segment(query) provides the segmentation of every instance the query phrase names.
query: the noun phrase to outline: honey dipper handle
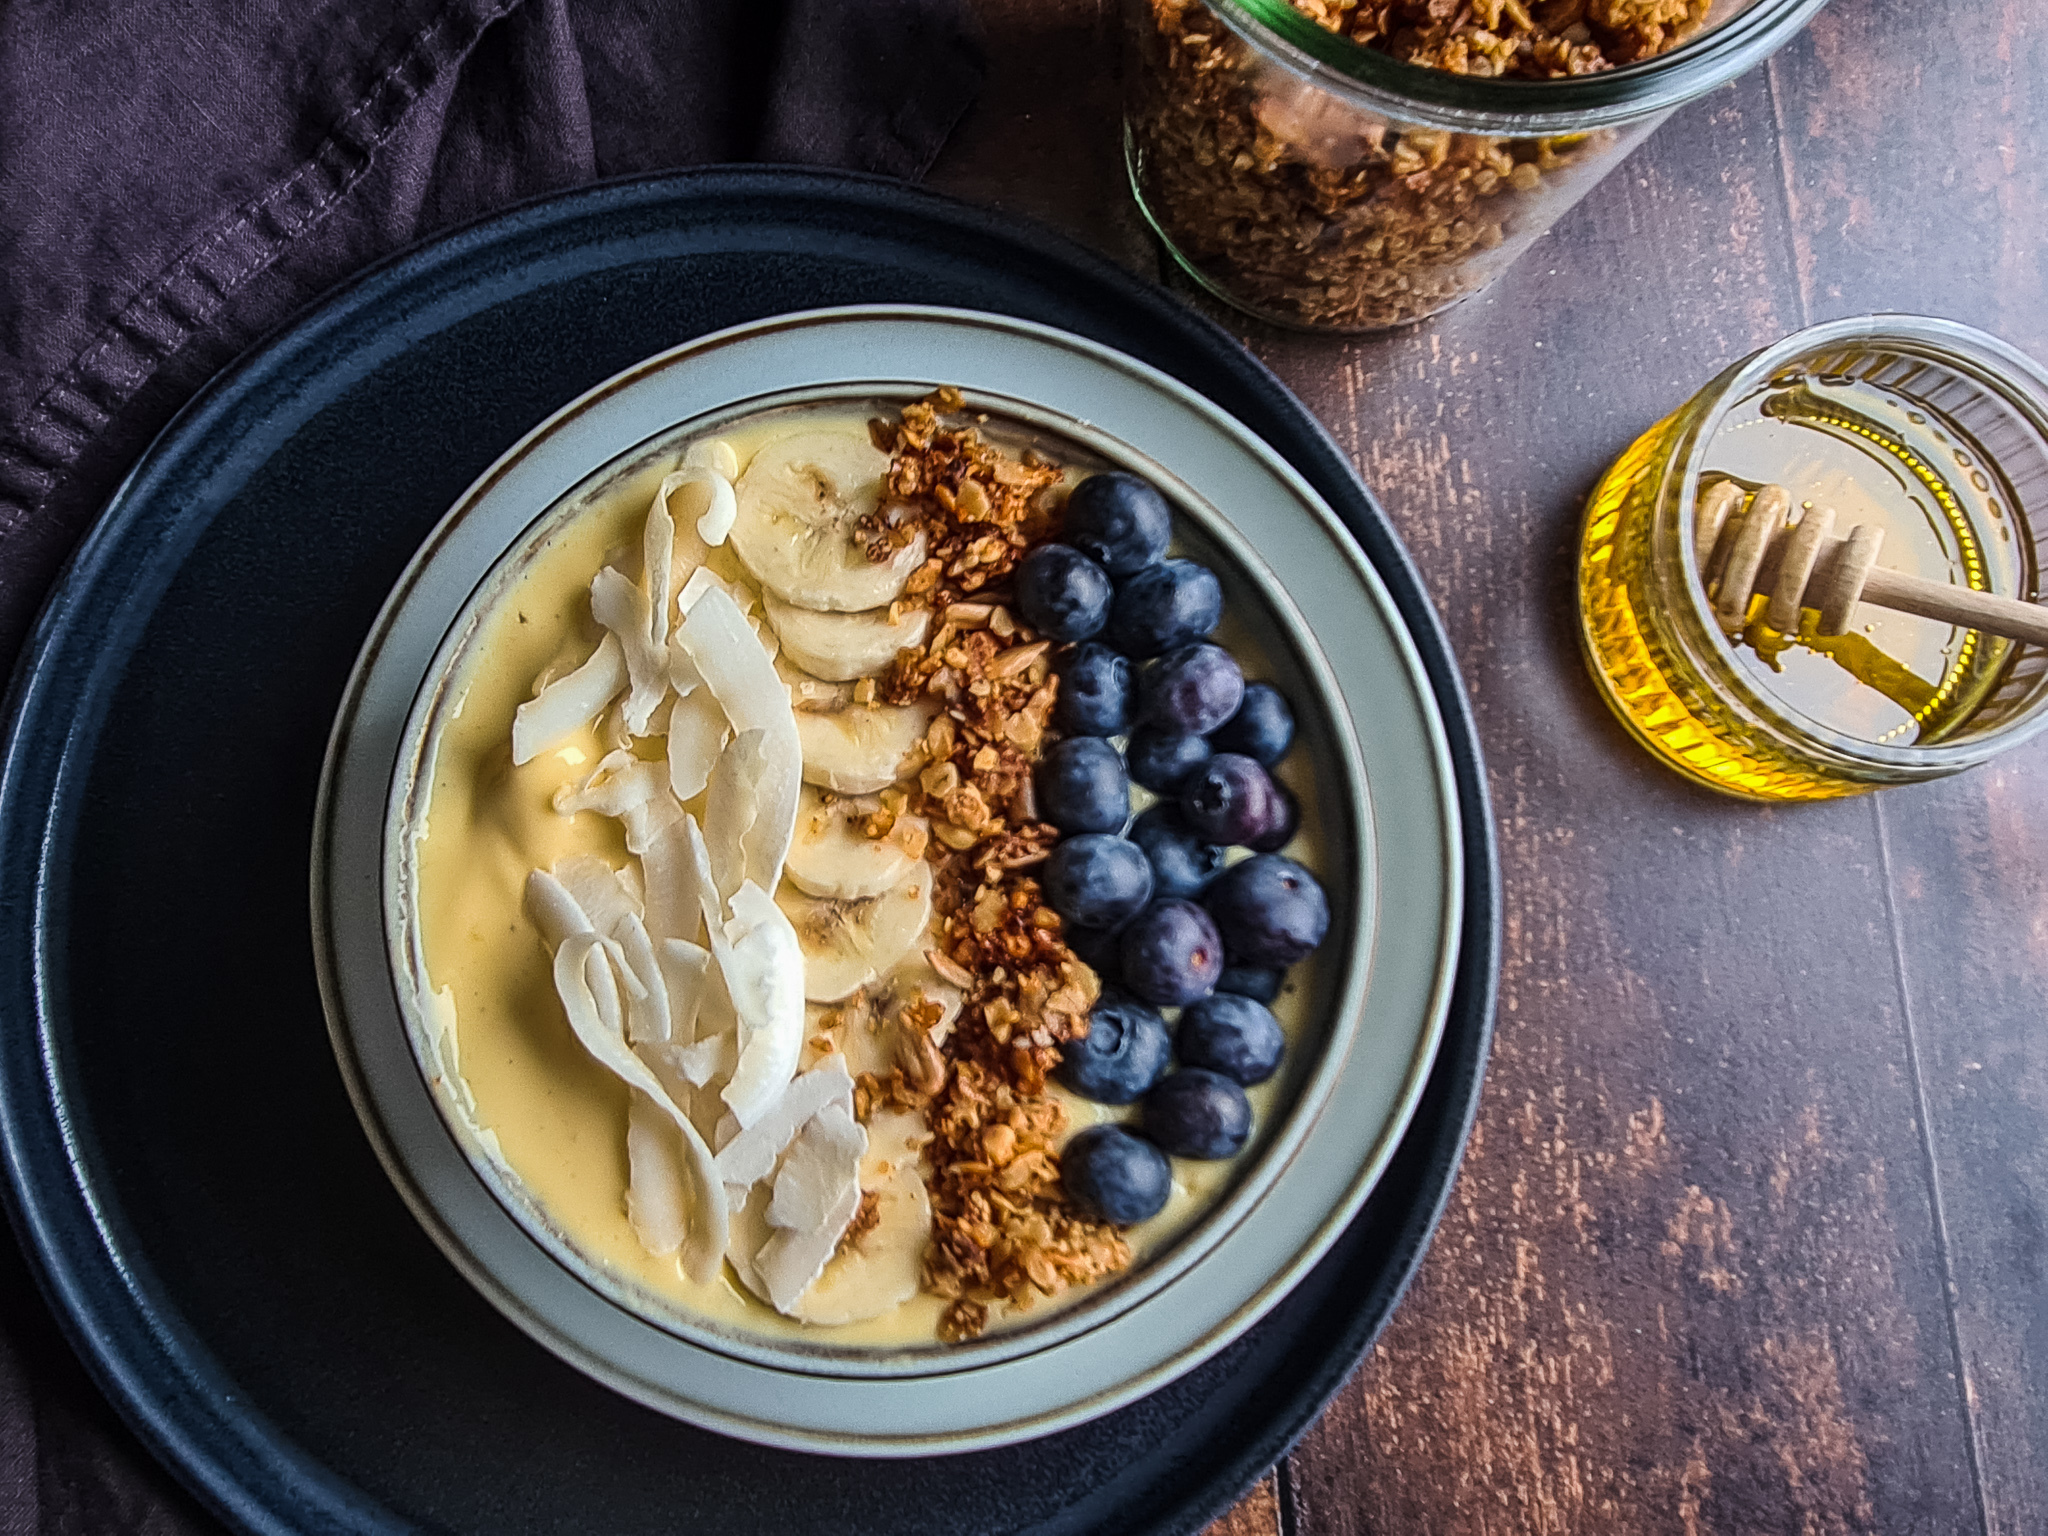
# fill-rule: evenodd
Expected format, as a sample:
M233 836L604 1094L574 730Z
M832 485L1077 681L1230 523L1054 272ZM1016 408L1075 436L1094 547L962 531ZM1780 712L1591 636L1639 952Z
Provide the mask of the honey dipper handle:
M1879 566L1871 568L1860 595L1861 601L2029 643L2048 645L2048 607L1970 589L1908 576Z

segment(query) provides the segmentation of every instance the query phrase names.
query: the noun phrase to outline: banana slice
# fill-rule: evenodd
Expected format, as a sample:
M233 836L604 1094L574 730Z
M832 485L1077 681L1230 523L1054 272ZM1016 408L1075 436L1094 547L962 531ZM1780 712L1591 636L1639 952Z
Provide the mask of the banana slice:
M846 682L879 673L893 660L900 649L922 644L929 629L929 610L917 609L891 620L889 607L855 613L823 612L791 605L770 592L765 597L766 614L781 643L782 652L799 668L824 681Z
M852 705L837 711L797 710L795 715L805 781L845 794L859 795L877 792L909 774L921 760L921 743L938 706L921 700L908 706Z
M870 1125L871 1152L862 1162L861 1179L864 1191L875 1196L874 1225L850 1238L788 1311L804 1323L827 1326L850 1323L882 1316L918 1293L922 1262L932 1225L929 1197L911 1155L877 1161L872 1150L882 1113ZM893 1116L922 1125L915 1116ZM879 1167L891 1168L885 1176L874 1171Z
M836 1002L849 996L903 959L922 940L931 912L930 871L920 862L903 880L882 895L849 900L810 897L786 882L779 888L776 899L794 927L804 959L805 998L815 1002Z
M819 789L806 784L800 794L795 834L784 869L785 877L808 895L824 898L855 899L877 896L899 884L916 862L897 839L869 837L860 824L880 808L878 803L861 797L833 800L829 805ZM903 818L923 827L922 818Z
M850 705L853 697L852 684L826 681L802 670L778 649L774 664L778 675L787 687L793 709L800 711L832 712Z
M854 536L858 522L878 507L889 458L861 434L815 430L796 433L759 449L736 486L737 516L728 540L747 568L763 586L793 605L835 612L853 612L884 607L900 595L911 574L925 559L926 541L921 532L886 562L871 561Z

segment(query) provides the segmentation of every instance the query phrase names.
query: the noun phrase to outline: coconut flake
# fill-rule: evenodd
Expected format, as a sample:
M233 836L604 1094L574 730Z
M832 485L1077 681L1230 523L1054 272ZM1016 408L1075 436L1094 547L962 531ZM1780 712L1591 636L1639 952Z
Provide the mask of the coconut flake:
M754 1266L775 1308L788 1314L827 1265L860 1204L859 1163L867 1145L867 1136L845 1109L833 1104L810 1121L785 1156L767 1212L769 1224L779 1229L757 1253Z
M703 895L709 889L707 873L700 877L691 845L692 836L701 842L693 817L681 812L662 822L642 843L638 851L646 893L644 915L649 934L657 940L697 941L703 919Z
M757 789L760 811L745 837L747 876L769 891L777 884L794 832L802 773L802 754L788 693L736 604L721 591L706 591L693 605L676 633L679 645L688 652L738 733L760 729L765 733L763 772Z
M664 763L641 759L626 751L609 753L595 773L582 785L564 784L554 794L553 807L563 816L591 810L615 818L625 818L636 808L668 792L668 772Z
M714 1278L728 1238L728 1212L722 1183L715 1175L711 1152L694 1126L646 1064L626 1044L613 992L611 1017L607 1019L598 977L610 978L611 967L596 934L580 933L567 937L556 951L553 970L556 988L573 1032L591 1056L631 1087L646 1095L673 1123L681 1135L684 1153L682 1168L691 1188L693 1215L682 1257L686 1273L702 1283Z
M557 949L564 940L574 934L593 931L589 918L580 905L557 878L548 871L535 869L528 874L525 891L527 911L550 951Z
M639 909L614 868L603 858L593 855L572 855L557 861L549 872L586 919L589 930L608 936L615 934L623 921L638 915Z
M671 621L672 576L675 526L664 496L656 495L643 528L643 590L647 598L649 642L666 662Z
M661 961L640 916L629 914L619 925L614 937L623 978L631 978L638 988L628 987L625 1027L627 1040L634 1045L667 1043L672 1037L672 1012L670 994Z
M774 1170L776 1162L805 1123L831 1104L840 1104L851 1112L854 1086L843 1056L833 1053L808 1072L794 1079L762 1117L721 1144L714 1160L720 1176L728 1185L746 1186L768 1177Z
M720 438L698 440L686 450L681 461L685 468L703 468L711 470L728 481L737 480L740 470L738 455L729 441Z
M688 801L703 793L728 736L730 726L725 712L714 694L693 677L689 690L681 692L669 716L667 735L667 758L671 790L679 801Z
M648 609L648 595L615 568L608 566L600 570L590 586L592 617L616 637L623 653L630 687L622 712L625 729L634 736L646 734L649 719L668 689L667 645L657 647L652 639L653 619Z
M694 1041L711 957L710 952L694 943L667 937L656 946L659 969L668 997L671 1020L669 1040L679 1045L688 1045ZM692 1080L701 1087L701 1080Z
M610 702L627 686L628 676L624 654L616 637L608 633L590 657L578 669L547 685L537 697L517 706L512 737L514 765L523 765L577 731L592 725Z
M751 873L747 866L744 840L762 810L761 783L768 770L765 732L757 729L740 732L720 756L708 782L704 827L714 884L721 898L729 900Z
M634 1091L630 1096L626 1141L629 1175L625 1201L628 1218L644 1248L659 1257L675 1253L688 1234L685 1154L678 1129L661 1107L644 1093Z
M779 907L758 887L747 881L732 899L733 918L711 940L738 1020L740 1056L732 1078L721 1095L743 1128L754 1124L774 1103L794 1074L801 1055L805 1019L802 952L795 931Z

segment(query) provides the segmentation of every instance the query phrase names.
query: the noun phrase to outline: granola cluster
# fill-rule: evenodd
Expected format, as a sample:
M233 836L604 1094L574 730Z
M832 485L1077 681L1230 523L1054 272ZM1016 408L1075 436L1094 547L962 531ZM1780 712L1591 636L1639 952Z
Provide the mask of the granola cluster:
M1521 229L1533 236L1547 221L1531 207L1567 168L1597 156L1615 141L1611 131L1560 138L1503 138L1414 127L1367 112L1278 66L1262 62L1197 0L1126 0L1134 12L1130 118L1143 201L1182 256L1220 288L1261 313L1316 327L1369 330L1418 320L1482 285L1507 255L1494 255ZM1471 76L1547 79L1590 74L1669 51L1704 23L1708 0L1290 0L1320 26L1405 62Z
M890 792L863 830L886 837L905 813L928 817L933 830L934 969L963 995L963 1007L948 1029L936 1003L912 1004L898 1016L897 1065L886 1077L864 1076L856 1087L856 1111L863 1119L879 1106L915 1109L926 1117L934 1228L924 1267L924 1288L951 1301L940 1330L949 1341L977 1335L997 1299L1019 1307L1126 1268L1132 1252L1116 1228L1073 1211L1061 1186L1057 1148L1068 1123L1063 1105L1045 1094L1046 1073L1060 1060L1059 1045L1083 1033L1099 980L1065 945L1060 917L1044 903L1033 871L1047 858L1059 834L1036 816L1032 769L1047 742L1057 687L1047 643L1021 624L1000 599L1000 586L1024 549L1055 531L1062 478L1057 466L1012 457L939 414L961 409L959 395L945 391L904 411L900 427L876 426L876 439L892 451L891 513L874 521L872 554L885 556L901 528L922 528L932 552L910 599L934 605L938 621L924 646L902 652L880 682L880 696L896 704L926 697L941 704L924 740L925 765L913 789Z

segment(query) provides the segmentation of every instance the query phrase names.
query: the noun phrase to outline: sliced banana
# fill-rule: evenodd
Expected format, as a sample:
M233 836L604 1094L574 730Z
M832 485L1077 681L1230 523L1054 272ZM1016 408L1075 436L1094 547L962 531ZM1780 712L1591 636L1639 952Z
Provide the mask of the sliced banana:
M922 939L931 912L930 871L920 862L903 880L882 895L849 900L814 898L784 882L775 898L794 927L804 959L805 998L815 1002L836 1002L849 996L901 961Z
M797 710L795 715L805 781L845 794L870 794L885 788L914 771L921 760L921 743L938 706L921 700L911 705L851 705L836 711Z
M844 1244L789 1312L806 1324L829 1326L851 1323L882 1316L916 1295L932 1224L929 1200L923 1180L913 1168L903 1167L864 1189L876 1197L875 1226Z
M929 611L920 607L891 620L891 609L886 607L856 613L822 612L785 603L771 592L765 595L766 616L781 642L782 650L796 665L817 678L833 682L846 682L882 672L903 648L922 644L929 629Z
M755 579L786 602L813 609L847 613L885 607L901 594L910 575L925 559L926 542L921 532L887 561L871 561L854 535L859 521L877 509L889 458L865 437L849 431L807 430L760 448L736 485L737 513L729 541Z
M796 828L784 871L786 878L811 897L855 899L880 895L900 883L916 862L895 839L868 837L861 824L880 808L878 802L861 797L827 799L815 786L805 785L800 794Z
M798 711L832 712L850 705L854 696L851 683L829 682L804 671L779 650L774 660L775 669L787 688L793 708Z

